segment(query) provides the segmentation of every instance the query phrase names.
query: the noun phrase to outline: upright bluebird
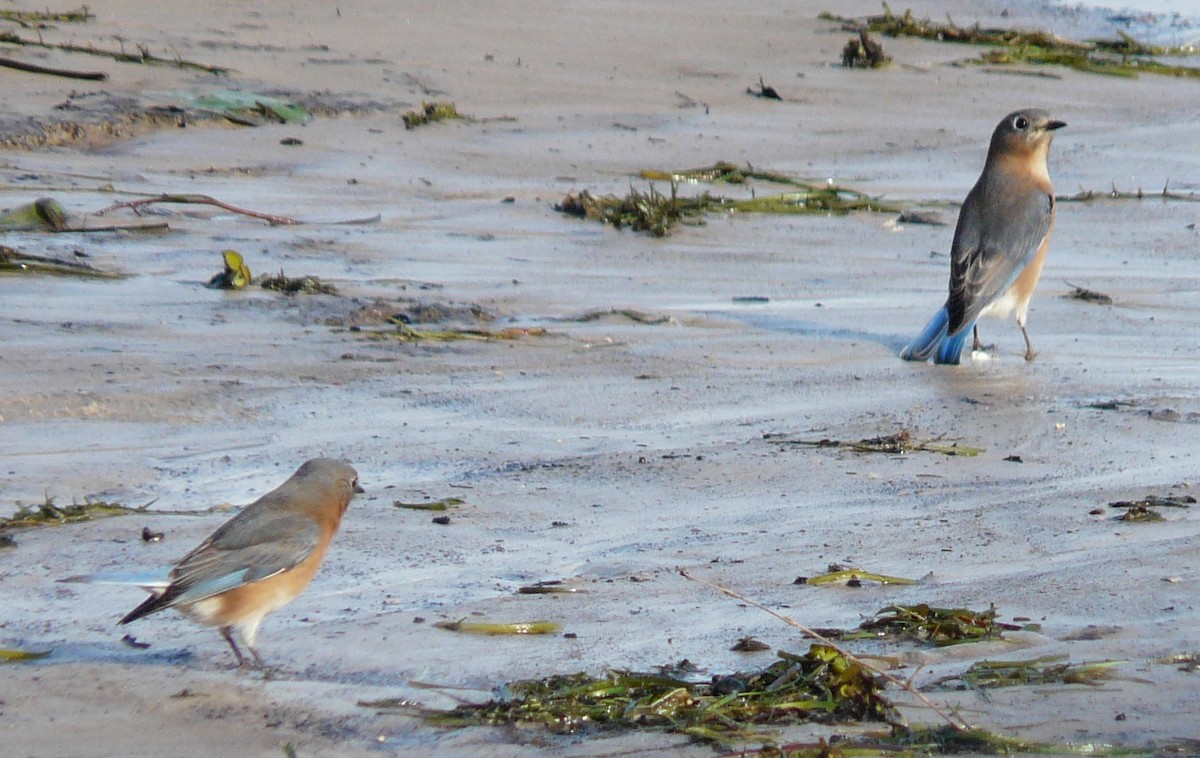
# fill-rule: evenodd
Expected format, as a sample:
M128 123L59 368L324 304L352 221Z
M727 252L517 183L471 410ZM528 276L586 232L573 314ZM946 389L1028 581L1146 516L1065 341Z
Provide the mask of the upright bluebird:
M1042 270L1055 213L1055 202L1047 168L1047 156L1054 132L1066 125L1042 109L1026 109L1007 114L994 130L983 171L961 207L952 246L948 300L915 339L899 354L906 360L927 361L931 356L938 364L958 364L968 333L974 333L974 349L980 348L976 321L982 315L1003 317L1014 311L1026 344L1026 361L1036 356L1025 326L1028 306Z
M353 495L361 491L356 470L342 461L318 457L306 462L285 482L246 507L187 555L170 571L169 583L120 620L121 625L172 606L199 623L216 626L232 649L240 667L248 664L231 633L235 628L259 669L265 667L256 647L256 637L263 618L297 597L309 585L322 561Z

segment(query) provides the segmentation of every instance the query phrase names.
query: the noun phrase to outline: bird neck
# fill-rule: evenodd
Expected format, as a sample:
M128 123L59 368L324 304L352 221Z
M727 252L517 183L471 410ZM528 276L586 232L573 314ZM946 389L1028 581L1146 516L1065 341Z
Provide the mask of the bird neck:
M994 151L989 155L988 162L994 164L998 169L1011 176L1027 176L1049 192L1052 185L1048 174L1047 159L1050 140L1042 139L1031 145L1011 146L1005 151Z

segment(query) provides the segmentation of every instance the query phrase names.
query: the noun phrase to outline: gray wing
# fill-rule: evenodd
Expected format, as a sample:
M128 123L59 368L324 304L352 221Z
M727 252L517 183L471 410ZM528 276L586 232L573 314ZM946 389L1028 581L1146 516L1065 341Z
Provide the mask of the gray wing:
M950 315L948 330L952 335L973 324L983 310L1006 291L1031 260L1049 231L1053 212L1053 196L1041 190L1027 177L1014 177L998 170L986 173L968 195L961 210L952 247L948 307Z
M318 544L320 533L318 523L306 516L250 506L221 527L207 540L181 560L171 573L172 584L163 599L172 605L192 603L249 583L267 578L297 565L310 555Z

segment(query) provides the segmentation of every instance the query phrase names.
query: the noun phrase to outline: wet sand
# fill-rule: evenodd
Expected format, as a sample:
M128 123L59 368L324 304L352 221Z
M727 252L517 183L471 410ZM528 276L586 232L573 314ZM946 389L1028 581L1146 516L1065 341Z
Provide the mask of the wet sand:
M356 706L356 700L403 696L437 708L482 698L506 680L610 667L644 669L686 658L714 674L768 665L774 653L731 653L742 636L801 653L809 644L792 628L677 575L679 565L816 627L850 627L892 602L987 608L1042 624L1005 642L940 650L895 645L919 683L964 670L974 659L1062 654L1077 662L1122 659L1113 682L934 695L982 726L1035 740L1134 744L1200 736L1194 721L1200 678L1154 659L1197 649L1197 511L1167 508L1161 524L1116 523L1109 501L1196 491L1200 205L1156 200L1061 203L1048 264L1028 322L1039 357L1029 364L1012 321L981 323L994 355L953 368L906 364L895 356L943 301L955 207L977 176L994 123L1015 107L1044 106L1071 125L1055 138L1049 169L1058 190L1200 190L1200 84L1156 77L1123 80L1054 69L1055 79L948 66L972 49L885 38L893 67L865 73L835 66L848 34L816 19L821 3L486 3L472 16L436 3L270 6L163 2L140 9L111 3L76 41L143 41L238 70L231 78L46 55L43 64L109 69L103 92L140 95L215 87L331 93L369 112L259 129L184 128L0 156L5 208L51 194L74 212L93 211L131 193L196 192L249 208L322 222L382 215L378 224L276 226L204 206L161 206L170 234L6 235L2 243L41 255L85 252L94 265L135 275L113 283L30 277L0 279L0 444L2 504L107 499L169 512L248 503L317 454L350 459L369 493L355 499L324 567L307 593L265 622L260 651L280 672L270 681L235 670L221 637L168 612L120 629L115 622L143 598L135 588L57 584L72 573L171 565L229 514L135 516L15 533L18 548L0 552L0 645L54 650L45 660L3 668L0 715L13 755L278 755L288 742L302 755L713 754L677 735L561 738L526 729L446 731ZM714 216L659 240L562 216L551 208L569 191L626 193L638 170L700 167L721 160L842 184L941 213L951 226L895 224L893 216ZM481 307L493 327L544 327L546 335L504 341L401 344L347 329L366 315L413 312L413 303ZM253 271L319 275L342 297L206 290L224 248L241 250ZM866 455L780 443L763 435L854 440L901 431L987 449L980 457ZM46 119L80 82L5 73L8 113ZM490 620L555 619L574 637L478 638L435 629L432 622L478 616ZM977 2L948 9L959 24L1069 26L1070 14ZM792 584L836 562L923 580L915 587L816 588ZM481 120L404 130L401 112L438 97ZM454 496L466 500L444 527L392 503ZM564 579L586 591L568 596L517 596L519 586ZM1108 293L1111 307L1066 298L1069 282ZM663 317L659 323L578 315L621 308ZM748 97L761 75L785 101ZM837 8L845 16L879 12L865 1ZM930 1L913 10L943 19L948 7ZM120 643L126 631L152 646L142 651ZM143 525L167 535L143 544Z

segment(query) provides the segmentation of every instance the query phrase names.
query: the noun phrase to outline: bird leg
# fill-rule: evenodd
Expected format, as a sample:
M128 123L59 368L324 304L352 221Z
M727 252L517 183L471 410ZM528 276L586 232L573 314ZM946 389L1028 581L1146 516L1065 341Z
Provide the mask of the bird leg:
M978 334L978 325L976 324L973 328L973 339L972 352L977 352L979 351L988 352L995 348L995 344L989 345L984 345L982 344Z
M237 661L237 668L247 667L248 663L235 641L232 635L232 627L228 626L221 626L220 632L231 648ZM251 648L251 652L258 658L258 654Z
M1037 354L1033 348L1028 334L1024 325L1025 324L1019 324L1020 327L1027 346L1027 351L1025 355L1026 362L1034 360Z
M271 678L272 669L267 666L255 647L247 644L246 648L250 653L252 660L247 659L238 646L233 636L231 626L220 627L220 632L231 648L237 660L237 668L252 668L261 671L265 678Z

